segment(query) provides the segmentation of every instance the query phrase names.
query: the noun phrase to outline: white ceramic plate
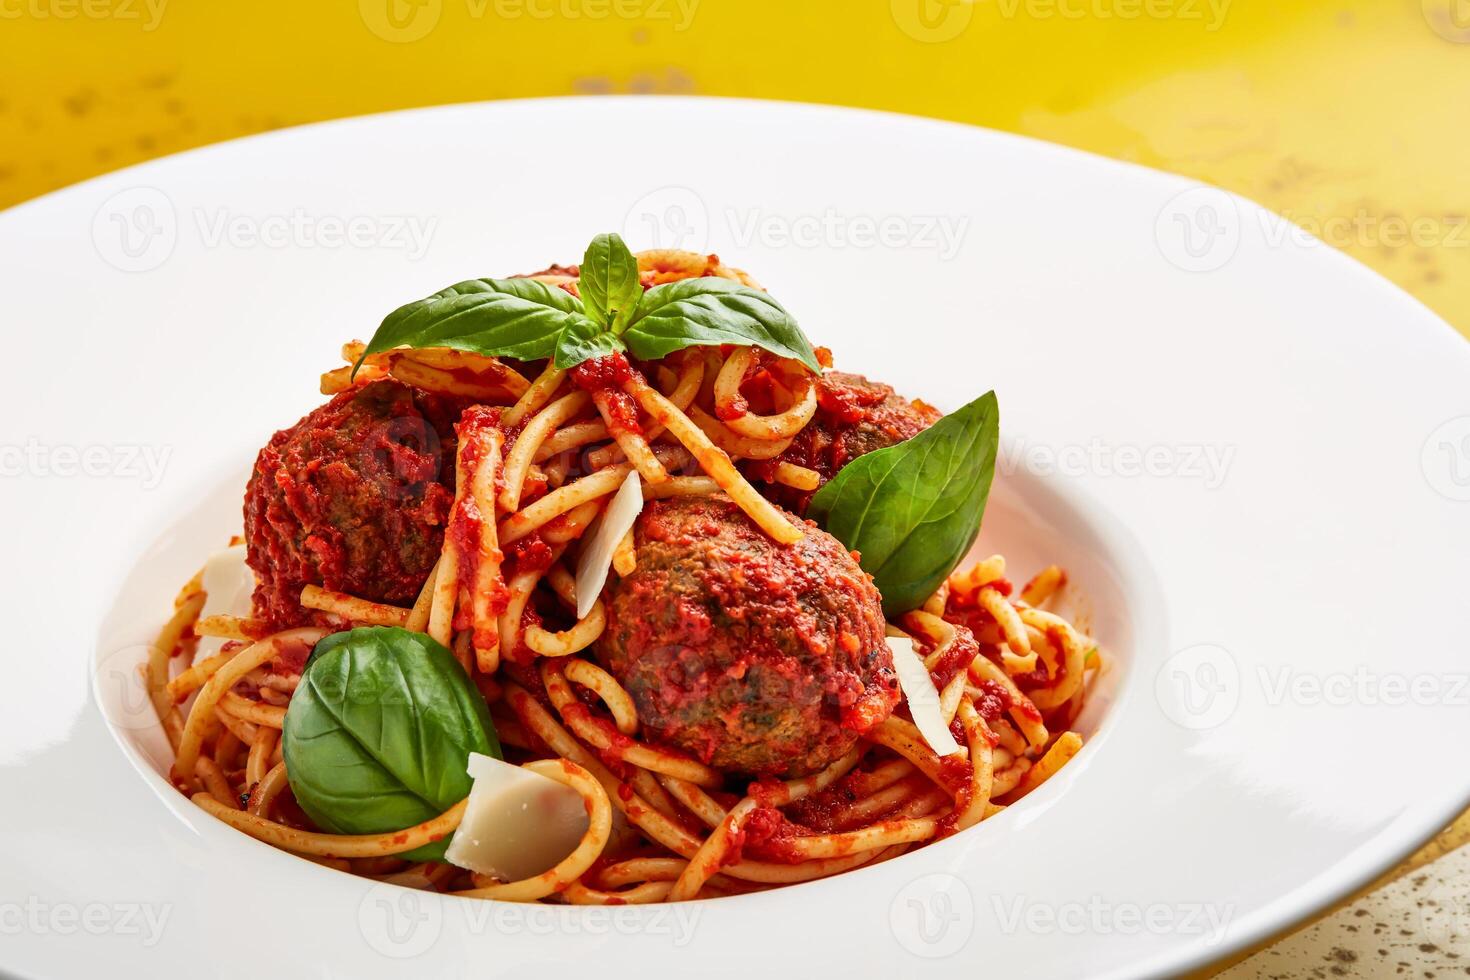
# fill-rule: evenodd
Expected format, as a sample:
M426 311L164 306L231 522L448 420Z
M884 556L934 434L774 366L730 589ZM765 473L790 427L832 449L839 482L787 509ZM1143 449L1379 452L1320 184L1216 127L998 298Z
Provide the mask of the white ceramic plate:
M1441 322L1385 281L1242 200L1126 164L957 125L835 109L741 101L551 100L446 108L311 126L208 148L112 174L0 214L0 319L5 331L5 592L11 604L1 725L0 967L24 975L528 976L595 970L599 976L960 973L1032 977L1162 975L1201 965L1296 922L1394 863L1470 803L1470 776L1456 755L1470 739L1464 638L1470 634L1470 349ZM240 490L257 446L318 402L314 384L344 338L367 336L388 309L457 280L575 260L592 233L612 228L634 244L709 248L760 277L839 362L951 409L991 386L999 392L1007 451L984 534L1023 576L1051 559L1070 566L1116 664L1078 760L1034 796L975 830L869 870L767 894L659 909L550 910L427 898L321 869L245 838L196 811L159 778L158 738L127 679L177 587L240 522Z

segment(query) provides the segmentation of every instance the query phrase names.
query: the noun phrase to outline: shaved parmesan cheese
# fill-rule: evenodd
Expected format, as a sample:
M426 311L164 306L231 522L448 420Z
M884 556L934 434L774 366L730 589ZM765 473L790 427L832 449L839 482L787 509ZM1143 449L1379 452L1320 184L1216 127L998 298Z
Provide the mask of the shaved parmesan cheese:
M574 851L591 824L581 795L568 787L526 769L477 753L470 754L467 770L474 781L465 815L446 850L446 859L454 865L508 882L529 878L551 869Z
M592 536L586 543L579 558L576 579L577 615L579 619L585 618L600 595L605 584L615 551L623 537L633 526L643 507L641 480L635 469L630 472L609 504Z
M255 576L246 563L246 545L240 544L212 554L205 564L200 586L207 595L199 618L220 615L246 618L252 614L252 597L256 584ZM214 637L201 637L195 655L196 662L217 654L227 640Z
M944 721L940 706L940 697L929 672L922 659L914 649L910 637L890 637L886 639L892 653L895 668L915 725L937 755L944 756L960 751L960 747Z

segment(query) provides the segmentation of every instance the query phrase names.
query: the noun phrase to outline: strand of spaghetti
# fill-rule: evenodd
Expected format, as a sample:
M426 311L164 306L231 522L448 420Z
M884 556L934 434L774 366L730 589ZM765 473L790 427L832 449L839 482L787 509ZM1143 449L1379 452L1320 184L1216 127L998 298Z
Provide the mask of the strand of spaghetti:
M529 649L541 656L552 658L567 657L591 646L603 633L606 625L605 609L602 600L598 598L586 616L564 631L552 632L534 624L527 626L522 635L522 640Z
M744 824L757 805L753 798L747 797L733 807L690 860L668 894L668 901L686 901L695 899L707 880L720 870L728 860L732 851L732 838L738 839L742 835Z
M506 455L502 487L498 499L499 508L512 514L519 509L526 476L529 469L546 439L554 432L585 409L590 399L585 391L575 391L553 402L535 414L526 424Z
M953 794L954 790L948 784L942 773L941 760L928 746L917 728L910 722L895 716L891 716L866 735L869 739L893 750L907 759L934 782Z
M442 558L442 553L430 571L403 626L413 632L423 633L427 631L433 604L435 586Z
M939 819L925 816L886 819L865 827L843 832L797 837L783 842L781 846L789 854L802 860L814 860L846 856L858 852L869 852L903 843L915 843L932 839L939 831Z
M217 724L224 727L238 740L247 744L254 741L258 734L258 727L253 723L237 717L226 711L217 704L211 713ZM205 739L207 743L209 733L206 733Z
M1054 614L1032 608L1023 608L1020 612L1021 619L1027 625L1043 631L1048 638L1054 638L1060 647L1064 658L1064 664L1061 680L1054 687L1037 689L1030 692L1030 700L1043 713L1068 701L1084 681L1084 661L1087 651L1074 629L1069 623Z
M950 576L948 581L952 590L961 595L972 597L984 586L1000 580L1005 576L1006 565L1004 557L1000 555L993 555L964 570L956 572Z
M251 812L226 808L207 793L195 793L191 799L201 808L248 835L282 849L310 856L345 859L401 854L444 839L458 827L467 806L467 800L462 800L446 811L422 823L402 830L369 835L340 835L301 830L263 818Z
M515 573L507 583L505 605L499 620L500 648L511 656L519 649L524 611L537 585L546 574L546 568L532 567ZM553 563L558 561L566 545L553 545L551 559Z
M610 724L594 716L576 697L562 672L563 666L556 660L542 661L541 676L549 698L564 722L578 738L600 751L627 763L662 774L673 775L704 787L717 788L723 785L723 775L716 770L692 759L667 750L629 741Z
M1049 779L1077 754L1083 744L1080 736L1076 732L1068 731L1062 733L1039 761L1024 773L1016 787L1008 795L1007 802L1012 803L1031 792Z
M160 631L150 648L145 668L145 685L159 721L163 723L177 703L167 692L169 666L173 653L185 633L197 619L206 599L204 592L197 592L178 605L174 613Z
M592 396L593 402L612 436L616 445L622 452L626 459L634 465L644 482L656 485L669 479L669 473L654 454L647 440L641 432L619 423L616 413L618 409L614 402L616 398L626 397L619 393L599 389Z
M803 532L790 522L781 511L754 490L735 467L726 453L715 446L698 426L644 381L636 377L625 383L625 389L647 414L666 426L671 435L690 451L706 474L713 478L740 508L771 537L779 543L790 544L803 538Z
M256 738L251 744L247 759L245 773L245 782L247 787L254 787L264 778L270 767L270 759L279 737L279 732L272 728L262 726L257 733Z
M820 488L822 481L822 477L818 472L809 468L783 461L776 464L772 471L772 478L774 482L803 491L814 491Z
M904 622L913 631L922 633L932 646L931 651L924 658L925 667L932 671L946 656L957 639L957 632L954 626L936 615L919 610L914 610L905 615Z
M1066 573L1058 566L1053 564L1040 571L1027 582L1021 591L1020 598L1022 602L1034 607L1042 606L1061 588L1066 584Z
M514 429L528 416L538 412L548 404L566 376L566 371L556 368L554 361L548 361L544 370L530 385L513 406L505 411L502 416L502 425L508 430Z
M226 730L216 738L212 755L213 761L221 770L236 769L235 761L242 744L238 738L231 732Z
M910 775L894 783L833 810L827 817L833 827L844 830L863 825L893 812L898 806L916 795L926 794L934 787L931 781L921 773L914 772L911 766Z
M503 403L516 400L525 390L517 391L497 379L487 381L479 378L469 379L457 376L445 370L422 363L418 360L396 356L390 361L389 374L394 377L419 389L440 394L474 399L477 403L490 404Z
M708 476L675 476L665 483L654 487L647 484L643 484L643 496L645 500L661 499L679 496L706 496L720 492L720 485Z
M869 771L860 771L852 775L844 785L846 790L859 797L870 794L904 779L915 771L913 764L902 758L882 763Z
M1018 786L1028 770L1032 767L1032 761L1024 757L1019 757L1010 761L1008 765L996 768L991 794L993 799L1003 799Z
M457 427L459 468L469 479L469 492L452 515L446 538L452 538L459 547L474 550L460 559L461 567L468 561L472 579L467 583L473 648L477 665L481 673L491 675L498 668L500 655L499 605L504 599L505 589L501 570L502 554L499 547L495 517L496 482L501 475L501 458L504 436L496 416L471 409L465 413ZM461 531L454 525L461 520L468 526Z
M589 820L588 829L572 853L548 871L519 881L455 892L458 896L515 901L534 901L562 891L575 882L599 859L609 840L612 822L612 807L607 793L595 777L584 768L567 759L530 761L523 768L558 782L576 791L582 796Z
M170 705L182 703L186 698L205 683L217 670L234 657L236 651L223 651L190 666L169 681L165 687Z
M454 608L460 592L460 561L459 552L450 535L446 532L437 566L433 597L427 631L431 638L448 648L452 642ZM450 512L451 516L457 513L468 490L468 481L463 471L461 456L456 453L455 493Z
M595 693L612 714L617 728L623 735L633 736L638 727L636 708L630 695L606 670L588 660L574 659L566 663L564 670L566 679Z
M555 490L502 521L499 527L499 539L504 544L511 543L531 533L557 517L591 501L597 500L615 491L632 468L630 464L623 463L600 470Z
M223 807L238 811L239 801L215 760L207 756L200 756L195 765L195 772L204 788L206 796Z
M633 529L629 528L620 539L614 551L612 558L612 566L615 572L621 577L626 577L632 574L636 569L637 564L635 539Z
M687 410L699 393L705 376L704 359L696 349L689 349L675 356L680 357L679 366L679 373L672 389L664 394L666 398L681 411ZM656 425L647 429L645 436L648 442L652 443L661 437L665 430L664 426Z
M565 544L580 537L590 526L600 513L603 505L603 499L599 498L584 503L547 523L539 530L543 539L550 545Z
M312 584L303 587L299 602L303 608L329 612L355 623L372 626L386 626L401 627L405 625L410 614L410 610L395 606L371 601L340 592L328 590Z
M249 618L224 615L212 615L199 619L194 625L195 636L218 638L251 642L268 634L271 630L258 621Z
M728 814L725 808L696 785L685 780L659 773L657 779L667 792L684 807L711 828L717 828Z
M688 406L688 417L718 448L737 458L757 460L771 459L783 453L791 445L792 439L773 441L753 439L739 435L731 430L722 422L696 404Z
M588 445L603 442L611 438L606 425L601 419L579 422L559 428L542 442L533 456L533 462L542 463L562 453Z
M940 712L946 726L953 722L966 689L967 672L962 670L957 672L951 680L940 693Z
M945 610L950 590L949 582L946 580L940 584L938 588L930 596L921 607L923 611L940 617Z
M804 368L797 372L790 408L773 415L760 415L750 412L741 389L747 373L757 362L757 353L754 347L742 347L733 352L727 359L716 379L714 390L717 415L729 429L742 436L763 441L774 441L795 437L814 416L817 406L815 379Z
M613 905L617 906L655 903L665 901L672 887L671 882L647 882L617 891L606 891L593 888L579 881L571 884L562 893L566 900L573 905Z
M643 882L671 882L677 880L687 863L685 859L673 857L637 857L606 865L596 876L597 883L604 888L613 889Z
M1020 614L1001 592L989 586L980 588L977 597L978 605L994 618L1002 631L1007 644L1016 655L1026 658L1031 652L1029 637Z
M185 725L177 752L174 768L175 777L182 785L193 770L199 754L207 718L213 716L214 710L222 695L247 673L275 657L281 646L286 643L302 643L312 646L328 633L320 628L302 627L274 634L244 649L216 672L199 692Z
M251 789L246 805L246 811L257 817L268 818L275 799L288 785L287 771L284 762L280 761L274 764L258 782Z
M286 711L285 707L273 706L250 700L231 691L226 691L221 696L219 707L235 717L258 726L279 729L283 728Z
M773 787L768 783L754 782L747 792L761 801L762 805L773 807L781 807L811 795L822 792L854 769L864 754L864 746L857 746L819 772L808 776L781 782Z
M959 831L965 830L984 819L990 800L993 778L993 750L996 739L968 697L961 701L957 713L964 731L969 751L972 771L970 792L962 807L954 816L954 830Z
M513 398L518 397L528 389L530 383L526 378L497 358L452 348L414 348L393 352L392 358L416 362L445 371L466 370L478 376L491 375L487 383L497 384L508 390Z
M320 375L319 388L321 394L332 395L387 377L387 370L383 366L364 363L354 374L354 366L351 364L328 371Z
M1050 736L1040 713L1007 673L982 654L973 661L968 669L972 679L981 682L990 681L1002 688L1010 701L1009 716L1028 743L1038 749L1049 741Z

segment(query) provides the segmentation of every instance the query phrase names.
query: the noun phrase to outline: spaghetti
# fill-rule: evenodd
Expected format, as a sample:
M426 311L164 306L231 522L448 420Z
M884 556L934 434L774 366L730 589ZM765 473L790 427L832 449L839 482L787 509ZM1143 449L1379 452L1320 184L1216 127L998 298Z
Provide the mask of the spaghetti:
M362 367L323 374L322 392L342 394L391 377L429 395L467 402L455 426L453 493L441 549L398 603L307 584L297 600L314 625L274 629L257 620L202 614L205 596L198 578L183 590L144 671L152 701L175 750L172 781L201 808L250 836L292 853L373 878L479 898L597 904L679 901L748 892L820 878L889 859L983 821L1033 791L1077 753L1082 739L1070 729L1105 664L1093 640L1048 607L1066 584L1060 568L1047 568L1017 593L999 555L954 573L921 608L890 621L889 634L911 639L939 695L939 711L961 748L938 756L902 707L873 724L838 758L802 775L750 778L722 770L652 736L628 687L594 655L610 619L602 597L578 617L574 558L630 471L639 473L646 500L726 497L774 542L787 547L816 531L771 502L777 492L811 494L828 476L810 453L787 458L819 417L819 380L802 364L747 347L698 348L595 376L440 349L398 350L366 356L358 343L342 351ZM310 648L329 633L359 626L388 626L426 634L453 652L485 700L509 759L578 793L588 813L587 831L570 854L542 875L504 882L441 862L401 857L454 831L466 812L463 800L420 825L380 834L324 834L294 804L281 733ZM754 286L753 279L710 256L657 250L637 257L645 286L696 276L717 276ZM631 530L615 542L611 579L633 576L645 560ZM203 635L224 639L222 650L193 662L196 644ZM575 293L576 276L555 270L536 278Z

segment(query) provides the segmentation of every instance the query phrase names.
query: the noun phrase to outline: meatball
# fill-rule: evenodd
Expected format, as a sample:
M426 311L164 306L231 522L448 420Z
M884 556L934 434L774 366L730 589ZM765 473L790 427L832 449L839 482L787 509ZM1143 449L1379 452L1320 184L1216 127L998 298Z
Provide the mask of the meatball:
M861 735L888 717L899 697L879 593L837 539L809 524L801 541L787 547L773 542L727 496L716 495L650 501L635 525L637 569L610 588L606 626L595 653L633 697L641 725L654 737L677 746L720 770L756 776L802 776L819 770L846 754Z
M319 617L301 608L299 598L303 585L314 584L375 601L402 604L413 601L440 553L446 519L453 500L454 421L461 406L448 399L420 391L393 380L381 380L340 393L292 427L277 433L261 451L246 491L244 510L247 561L259 580L254 596L255 616L278 628L310 622Z
M817 382L818 409L812 420L796 437L789 448L774 460L747 464L751 476L767 482L775 463L788 462L817 471L824 484L849 462L862 455L897 444L927 428L939 419L942 413L920 401L911 401L897 394L891 386L869 380L860 375L829 371ZM762 491L775 501L800 513L804 512L812 494L771 482Z

